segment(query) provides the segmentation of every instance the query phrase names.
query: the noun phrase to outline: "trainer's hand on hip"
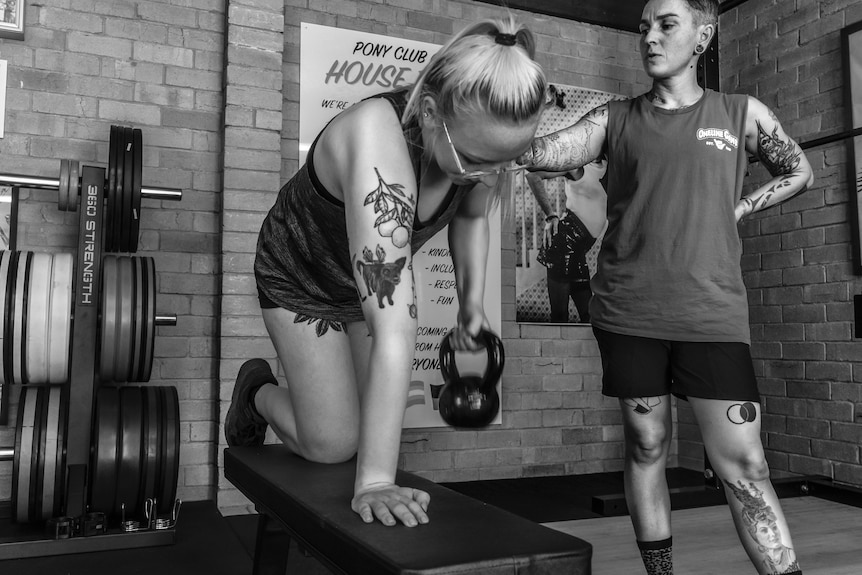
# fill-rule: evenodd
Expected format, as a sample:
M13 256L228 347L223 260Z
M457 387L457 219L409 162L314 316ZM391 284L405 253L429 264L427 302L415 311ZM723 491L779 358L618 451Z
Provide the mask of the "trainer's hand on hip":
M351 503L352 510L358 514L365 523L372 523L375 518L385 525L392 526L397 523L396 519L408 527L412 527L429 522L427 511L430 501L430 496L427 492L417 489L406 487L400 487L394 484L374 485L361 489L355 493Z

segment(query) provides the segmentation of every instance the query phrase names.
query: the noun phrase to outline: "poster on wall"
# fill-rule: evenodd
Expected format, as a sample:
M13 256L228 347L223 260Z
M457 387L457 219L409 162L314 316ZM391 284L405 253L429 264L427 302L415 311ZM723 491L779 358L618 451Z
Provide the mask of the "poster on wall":
M849 129L862 127L862 21L842 29L842 35L846 102L849 102L848 111ZM848 171L850 187L850 197L856 200L850 204L855 206L853 238L854 250L854 267L857 275L862 275L862 136L856 136L849 139Z
M597 256L606 226L606 195L605 191L607 160L602 157L580 169L567 172L545 172L521 173L515 178L516 292L516 320L525 323L589 323L590 278L595 274ZM611 100L624 99L621 95L558 84L551 84L549 101L542 115L537 133L541 136L569 126L594 108Z
M411 85L440 46L433 44L307 23L301 23L299 159L302 164L314 139L331 118L365 97ZM439 346L444 335L455 325L458 306L453 265L449 252L447 233L445 227L413 257L419 325L404 428L440 427L446 425L439 415L436 400L444 382L439 367ZM493 331L501 334L501 242L499 211L491 221L489 256L486 273L485 310ZM456 360L460 374L480 373L484 370L485 354L458 354ZM499 414L494 423L502 421Z
M0 60L0 138L3 138L5 134L5 120L6 98L7 74L8 65L6 60Z

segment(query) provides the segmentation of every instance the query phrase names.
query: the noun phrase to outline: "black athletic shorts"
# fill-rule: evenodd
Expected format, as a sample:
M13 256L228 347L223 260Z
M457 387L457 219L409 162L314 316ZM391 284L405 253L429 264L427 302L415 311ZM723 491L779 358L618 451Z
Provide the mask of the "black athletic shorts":
M760 402L749 346L740 342L700 342L672 341L617 334L593 327L601 355L603 371L603 395L622 398L652 397L673 394L684 399L689 396L700 398Z

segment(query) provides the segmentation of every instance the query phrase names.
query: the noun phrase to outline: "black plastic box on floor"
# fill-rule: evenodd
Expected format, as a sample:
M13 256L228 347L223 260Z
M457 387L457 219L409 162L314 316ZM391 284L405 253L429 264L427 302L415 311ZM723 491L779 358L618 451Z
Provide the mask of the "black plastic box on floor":
M431 494L430 523L413 528L401 526L387 527L379 523L364 524L350 508L355 472L355 461L332 465L314 464L293 455L282 444L257 447L225 449L224 462L225 476L256 505L260 513L280 522L291 537L336 573L355 574L515 574L546 574L591 575L592 546L585 541L543 526L471 498L412 474L399 471L397 481L401 485L422 489Z

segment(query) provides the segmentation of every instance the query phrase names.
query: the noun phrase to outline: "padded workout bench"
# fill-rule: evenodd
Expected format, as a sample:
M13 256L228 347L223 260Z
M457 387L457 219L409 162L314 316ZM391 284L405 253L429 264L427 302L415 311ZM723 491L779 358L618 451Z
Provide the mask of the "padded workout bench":
M350 509L355 473L355 460L340 464L328 465L311 463L290 453L284 445L267 445L258 447L229 448L224 451L224 476L253 502L260 513L254 561L254 575L285 574L289 537L293 539L335 573L364 575L391 574L446 574L591 575L592 546L581 539L559 532L471 498L407 472L398 471L397 484L426 490L431 496L429 511L430 523L411 528L402 525L387 527L377 522L367 525ZM273 519L288 532L272 530Z

